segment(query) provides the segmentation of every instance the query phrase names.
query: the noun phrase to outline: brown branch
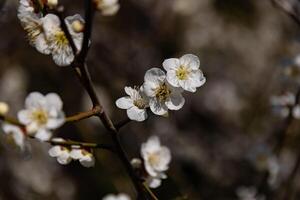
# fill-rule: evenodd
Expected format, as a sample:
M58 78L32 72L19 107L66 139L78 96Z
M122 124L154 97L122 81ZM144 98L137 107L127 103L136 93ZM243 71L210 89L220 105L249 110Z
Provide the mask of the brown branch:
M18 121L18 120L14 118L9 116L3 115L0 114L0 120L8 123L14 125L21 127L21 128L25 128L25 125L24 125Z
M74 122L81 121L81 120L89 118L97 115L100 111L99 107L95 107L89 111L79 113L75 115L67 117L66 120L66 122Z

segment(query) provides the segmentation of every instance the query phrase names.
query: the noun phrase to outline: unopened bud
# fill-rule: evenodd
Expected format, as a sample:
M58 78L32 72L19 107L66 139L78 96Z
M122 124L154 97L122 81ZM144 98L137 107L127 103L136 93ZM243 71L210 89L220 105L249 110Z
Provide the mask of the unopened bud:
M83 31L84 29L84 25L81 21L77 20L73 21L71 25L73 30L78 33Z
M56 7L58 4L58 0L47 0L47 5L50 7Z
M141 159L137 158L133 158L131 161L131 164L134 169L138 169L141 168L142 163Z
M4 102L0 102L0 114L3 115L7 114L9 110L9 108L8 104Z

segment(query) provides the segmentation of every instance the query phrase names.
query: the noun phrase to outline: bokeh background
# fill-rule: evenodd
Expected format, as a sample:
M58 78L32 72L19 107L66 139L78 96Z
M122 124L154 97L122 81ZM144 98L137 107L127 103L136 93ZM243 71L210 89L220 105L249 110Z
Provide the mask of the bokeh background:
M159 135L163 144L171 148L173 159L168 173L169 177L156 192L161 200L177 199L206 200L238 200L237 189L244 186L258 186L264 173L266 158L271 155L270 150L273 144L274 133L283 120L273 114L270 105L270 97L285 91L295 92L297 85L283 76L283 68L291 63L300 52L300 29L289 17L266 0L120 0L121 8L115 17L104 17L96 14L88 64L99 95L112 119L117 122L125 118L127 114L114 105L115 100L124 95L123 86L142 85L145 71L152 67L161 67L162 60L172 57L179 57L187 52L200 56L202 70L207 78L207 83L194 94L185 93L186 105L180 111L172 112L168 118L152 117L144 123L131 123L121 130L121 142L131 158L140 156L140 146L150 135ZM134 192L132 185L122 165L113 154L100 150L95 152L97 160L95 168L87 169L74 162L66 166L59 165L56 160L48 156L49 145L29 140L27 151L23 153L16 151L1 135L0 148L0 200L93 200L100 199L107 193L125 192L133 196ZM50 56L41 55L29 45L17 17L17 0L0 0L0 101L7 101L11 107L10 115L16 116L16 112L23 107L25 96L32 91L38 91L42 93L55 92L61 96L64 102L64 109L68 116L89 109L91 102L69 67L56 67ZM94 118L73 124L67 124L55 132L55 136L91 142L97 141L110 143L110 139L101 125ZM293 167L299 150L299 134L300 128L296 120L289 129L287 142L277 162L280 167L274 188L280 188ZM60 0L65 6L69 15L78 13L83 14L83 0ZM295 178L295 198L300 195L300 179Z

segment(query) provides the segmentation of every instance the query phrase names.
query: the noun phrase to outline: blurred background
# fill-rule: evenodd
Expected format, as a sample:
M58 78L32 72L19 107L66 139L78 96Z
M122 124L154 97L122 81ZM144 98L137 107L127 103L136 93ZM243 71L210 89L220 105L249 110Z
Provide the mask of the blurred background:
M121 130L121 141L130 157L139 157L141 144L152 135L157 135L172 152L172 162L168 174L169 178L163 182L162 187L153 191L163 200L175 199L208 200L228 200L241 199L240 194L247 187L257 187L262 180L266 169L275 173L273 180L269 180L270 187L275 190L283 186L294 165L299 151L300 138L299 134L300 128L295 119L288 130L288 138L279 157L274 158L271 151L274 144L274 133L284 120L274 114L270 105L270 97L288 91L295 93L298 86L283 75L284 68L294 63L295 58L300 52L300 31L298 25L279 9L275 8L270 1L248 0L120 0L121 8L115 17L104 17L96 15L91 47L88 59L88 64L99 95L112 119L116 122L126 118L126 112L115 107L114 101L124 95L124 86L142 85L144 74L150 67L161 67L162 60L172 57L179 57L186 53L193 53L200 57L202 69L208 82L194 94L185 93L186 101L184 108L179 111L171 112L169 118L153 117L143 123L132 122ZM107 151L98 150L94 153L97 159L95 168L87 169L74 162L66 166L59 165L56 160L47 156L50 146L28 139L27 151L23 153L16 151L1 135L0 144L0 200L93 200L100 199L107 193L124 192L134 196L133 187L122 165L116 157ZM11 108L10 115L16 116L17 111L24 107L24 99L29 92L36 91L43 93L56 92L62 97L67 116L90 109L91 103L70 67L57 67L49 56L42 55L29 45L24 32L17 18L17 0L0 0L0 101L7 101ZM55 132L55 136L91 142L97 141L110 143L110 138L95 118L72 124L67 124ZM83 0L59 0L65 5L68 15L83 14ZM300 178L295 177L295 199L300 199Z

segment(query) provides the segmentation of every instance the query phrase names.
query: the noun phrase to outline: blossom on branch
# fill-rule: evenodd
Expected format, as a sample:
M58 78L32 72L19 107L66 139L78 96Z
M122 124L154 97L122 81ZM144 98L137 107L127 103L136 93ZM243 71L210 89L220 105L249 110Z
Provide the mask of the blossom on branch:
M171 154L170 150L166 147L161 145L160 142L159 138L157 136L153 136L149 138L147 142L142 144L141 151L141 155L143 159L145 168L149 176L146 179L146 184L147 184L152 188L156 188L160 186L161 184L161 179L166 179L167 177L168 176L164 172L168 170L171 159Z
M192 54L187 54L178 59L174 58L167 59L163 62L163 66L167 73L167 79L170 84L175 87L180 87L187 91L192 92L196 92L196 88L197 88L203 85L206 81L206 80L202 72L199 68L200 64L200 61L198 57Z
M79 148L81 147L73 146L72 145L72 149L70 153L71 158L75 160L79 160L82 166L87 167L93 167L95 164L95 160L93 154L85 149Z
M65 120L65 115L63 111L62 112L63 105L62 101L58 95L54 93L50 93L45 96L38 92L33 92L28 95L25 101L25 109L18 112L18 117L19 121L25 125L27 130L29 134L33 134L37 138L43 141L49 140L52 135L51 130L57 129L64 124Z
M66 147L60 145L56 145L52 147L48 152L51 157L53 157L57 158L58 163L62 164L63 165L69 164L72 160L71 156L70 155L70 149ZM61 138L53 138L52 141L64 142L65 140Z
M168 111L168 109L173 110L178 110L182 108L185 102L185 100L181 93L182 93L182 89L171 86L167 81L165 73L161 69L157 68L152 68L146 72L144 79L143 90L148 98L149 98L149 105L151 110L154 114L161 115L167 115Z
M116 195L112 194L109 194L102 198L104 199L101 200L130 200L131 198L126 194L121 193Z
M118 107L122 109L126 109L127 110L127 114L129 118L129 119L137 121L144 121L147 117L147 112L146 108L150 105L148 105L148 101L144 94L141 90L141 88L137 88L125 87L125 93L130 96L128 96L120 98L116 101L117 108Z
M53 60L59 66L66 66L70 65L73 61L74 60L74 56L73 51L65 33L62 29L60 25L61 25L61 23L59 19L56 15L52 14L47 14L42 20L44 32L50 48ZM67 17L65 20L68 27L71 35L73 39L74 43L78 50L80 51L83 38L83 34L74 32L70 27L71 27L71 23L74 19L78 20L76 19L82 18L78 15L74 15L76 16Z

